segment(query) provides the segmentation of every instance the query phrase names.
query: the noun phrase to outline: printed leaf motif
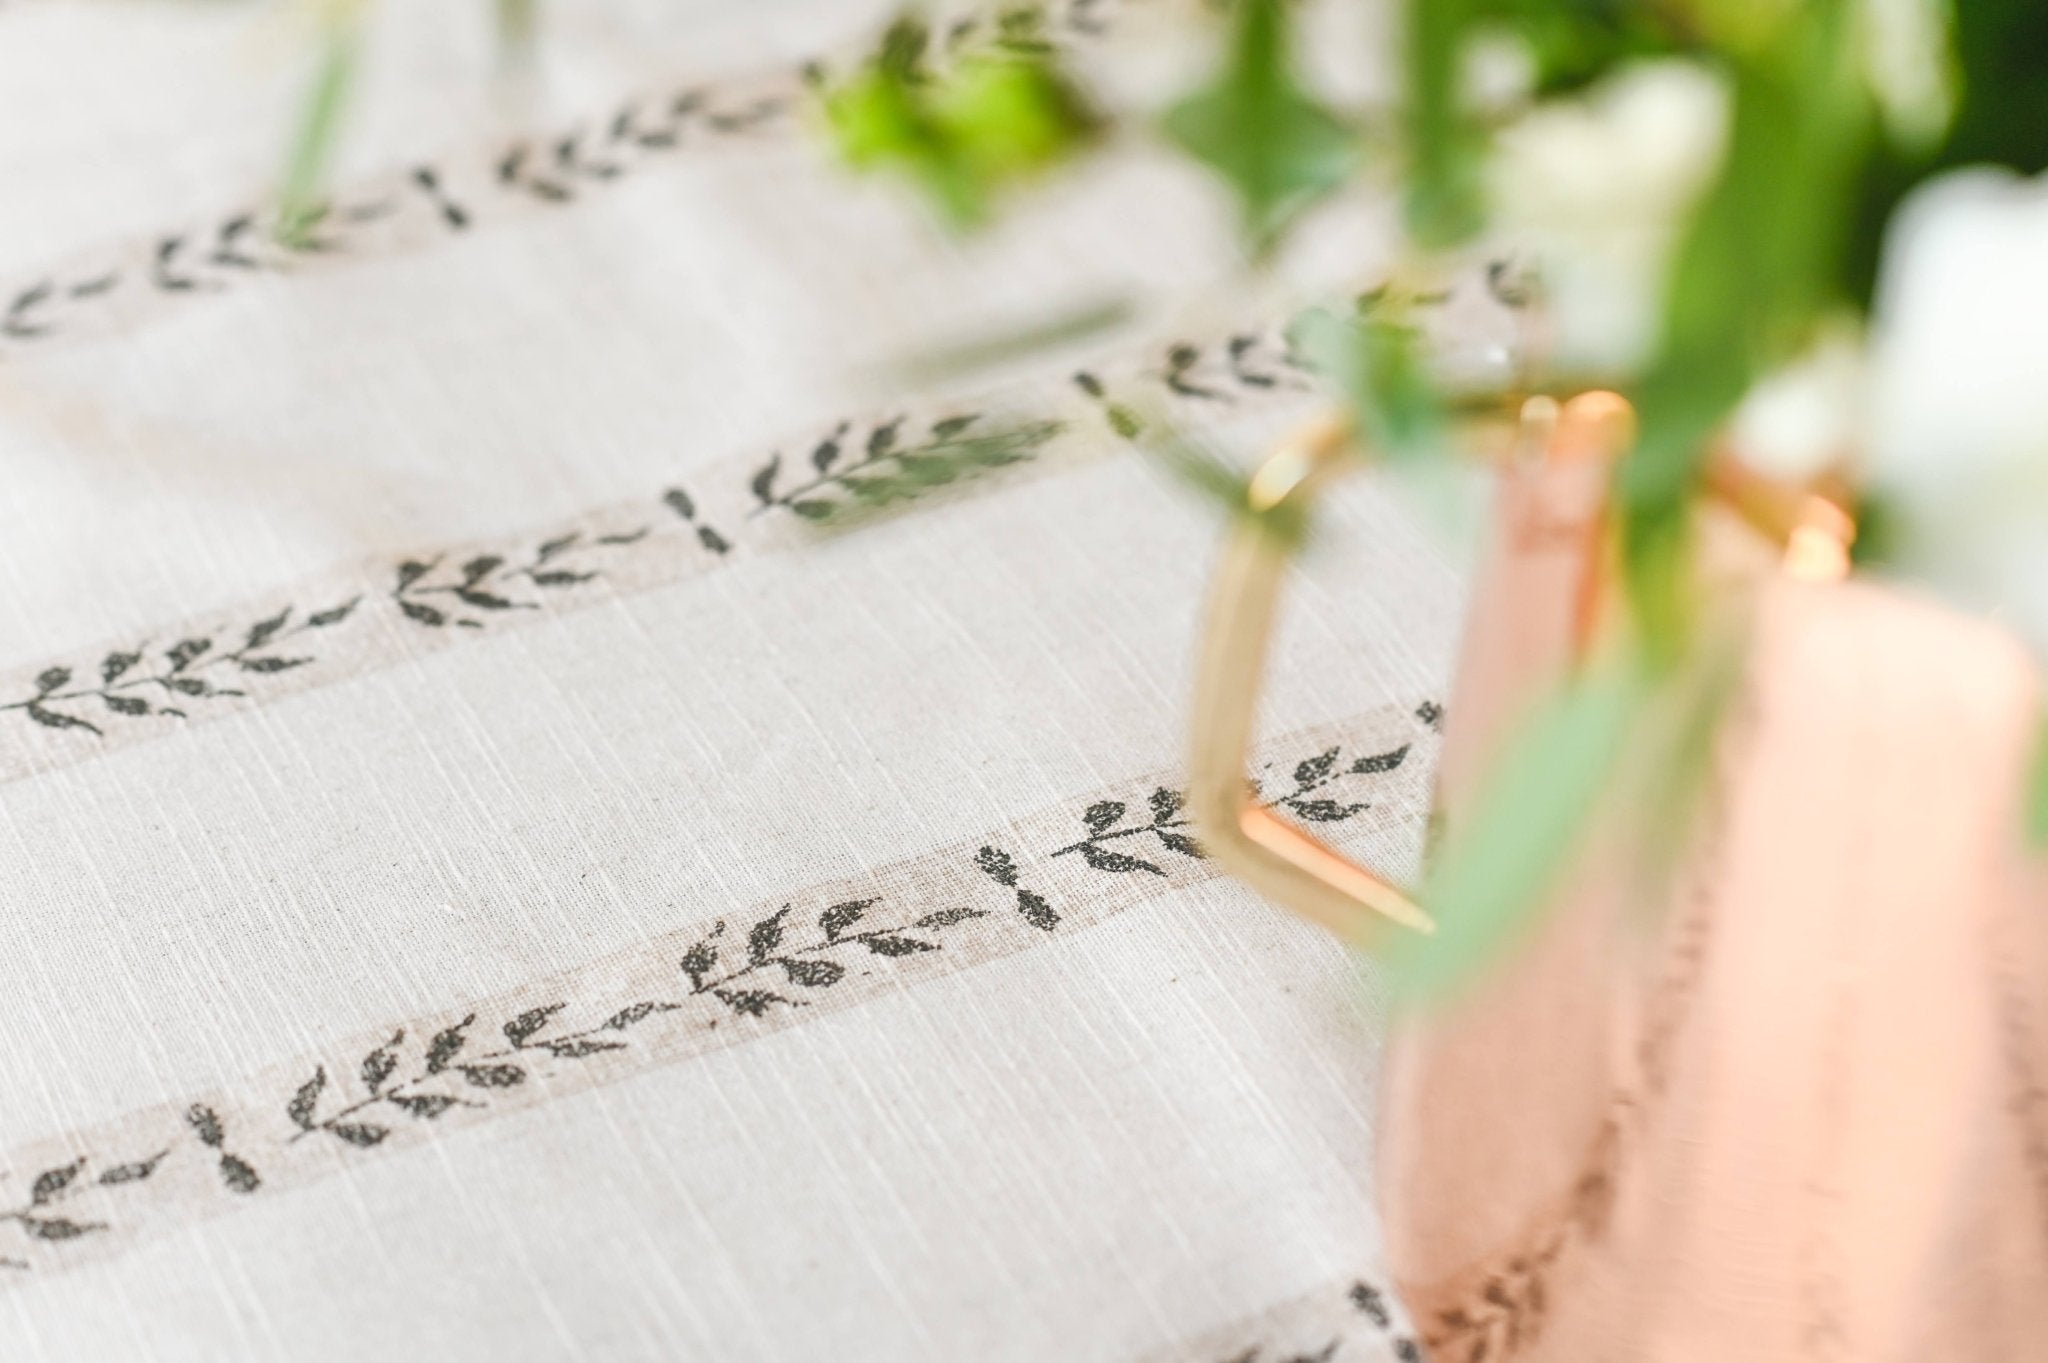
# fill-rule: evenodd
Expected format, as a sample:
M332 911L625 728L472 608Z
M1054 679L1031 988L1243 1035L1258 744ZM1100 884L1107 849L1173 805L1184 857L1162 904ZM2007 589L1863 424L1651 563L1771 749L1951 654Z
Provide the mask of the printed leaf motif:
M102 661L100 671L103 683L113 683L142 659L139 652L121 651L108 654Z
M432 568L433 564L414 560L401 562L397 570L397 590L402 592L425 576Z
M986 916L983 911L967 907L958 907L936 911L925 915L916 921L916 926L926 928L943 928L965 921Z
M866 446L868 456L872 459L878 459L886 455L895 445L904 419L900 417L874 428L869 435Z
M685 520L693 520L696 513L693 501L682 488L671 488L663 493L662 501L678 516Z
M797 1001L768 991L756 990L730 990L721 989L713 991L715 996L739 1013L756 1017L765 1016L773 1005L779 1003L799 1006Z
M308 620L308 626L316 628L325 628L339 623L348 618L362 598L359 596L339 605L312 615Z
M1183 806L1183 798L1180 793L1162 787L1154 790L1149 798L1149 803L1155 824L1171 821Z
M116 1166L103 1171L96 1181L102 1186L112 1186L147 1179L169 1152L165 1150L145 1160Z
M33 721L46 727L57 729L81 728L97 734L101 732L95 725L75 717L51 710L37 703L31 702L24 707L27 714Z
M534 572L529 577L536 585L553 588L583 584L596 579L598 574L594 572L578 572L562 570Z
M303 1130L311 1130L314 1126L312 1118L327 1081L323 1066L316 1069L316 1073L296 1091L287 1108L287 1116Z
M82 1170L86 1162L82 1156L67 1165L49 1169L39 1174L33 1183L30 1195L31 1204L42 1205L68 1187Z
M396 1069L398 1062L396 1051L405 1034L401 1027L387 1042L366 1054L361 1063L360 1072L363 1083L373 1092L377 1091Z
M504 559L499 555L482 555L467 561L463 566L461 572L464 585L474 586L502 566Z
M824 911L819 918L819 925L828 940L836 940L840 933L863 917L867 909L879 901L872 899L848 901L833 905Z
M1369 807L1362 803L1346 805L1326 798L1312 801L1293 800L1288 802L1289 807L1303 818L1312 822L1339 822L1347 819Z
M141 715L149 713L149 704L140 698L122 695L106 694L102 698L107 707L115 712L127 715Z
M552 1017L566 1007L566 1003L556 1003L527 1010L514 1019L504 1024L502 1031L507 1040L515 1049L523 1046L527 1040L544 1028Z
M505 597L473 588L459 587L453 592L460 600L479 609L497 611L514 609L518 604Z
M708 936L690 948L680 961L680 967L690 979L694 990L701 991L705 986L707 977L717 962L717 948Z
M481 1088L500 1089L518 1086L526 1080L526 1073L520 1066L507 1064L480 1064L458 1066L459 1073L472 1085Z
M172 677L165 683L169 688L181 694L199 696L211 694L213 689L209 683L199 678L187 676L183 677Z
M833 961L814 959L783 958L780 962L789 980L793 983L809 987L823 987L833 985L843 978L845 973L844 967Z
M182 671L211 648L211 640L204 638L191 638L179 642L169 649L166 655L170 662L172 671Z
M1018 869L1013 859L1008 853L990 846L983 846L977 853L975 859L977 867L1004 887L1015 887L1018 879Z
M39 693L46 694L55 691L69 681L72 675L71 669L59 666L47 669L38 675L36 682Z
M1206 859L1206 852L1197 840L1182 833L1161 829L1159 835L1163 843L1170 850L1197 859Z
M774 486L780 467L780 457L779 453L771 457L770 461L755 474L749 485L754 496L764 505L772 504L774 500Z
M244 645L244 649L255 649L267 642L281 630L288 620L292 609L288 606L274 616L258 622L249 629Z
M951 439L957 436L978 420L978 414L968 414L941 419L932 426L932 437L942 441Z
M815 499L804 499L789 503L789 509L803 518L814 521L821 521L829 519L836 513L837 504L829 500Z
M410 1115L423 1120L436 1120L452 1108L461 1104L461 1100L448 1095L436 1094L393 1094L388 1100Z
M459 1022L436 1033L429 1043L426 1060L426 1073L438 1074L459 1054L466 1044L465 1029L475 1023L476 1015L472 1012Z
M368 1123L336 1123L325 1128L332 1134L350 1145L363 1148L372 1147L380 1143L390 1134L389 1128Z
M1410 745L1404 745L1396 750L1374 756L1362 757L1352 764L1350 771L1359 774L1376 774L1396 769L1402 764L1410 749Z
M1123 803L1114 801L1102 801L1092 805L1085 811L1083 818L1087 827L1094 833L1102 833L1117 824L1123 817L1127 809Z
M220 1147L224 1139L222 1127L216 1114L208 1107L195 1104L187 1110L186 1119L203 1145L214 1148Z
M873 954L889 957L902 957L941 949L934 944L918 939L889 934L879 934L858 939Z
M433 627L441 627L447 623L447 616L439 609L411 600L400 600L398 603L401 611L405 616L419 623Z
M627 1049L626 1043L597 1039L580 1038L576 1039L543 1043L555 1057L565 1059L580 1059L603 1052Z
M750 931L748 941L749 958L756 964L763 963L772 957L782 940L784 921L790 911L787 905L773 914L757 923Z
M1079 843L1079 849L1085 861L1092 867L1098 870L1117 873L1146 872L1162 876L1166 874L1156 865L1136 857L1108 850L1092 842Z
M828 473L839 457L841 451L840 438L836 435L819 443L812 452L811 460L814 468L821 474Z
M23 1215L16 1218L21 1226L34 1238L49 1241L64 1241L74 1239L94 1231L105 1230L105 1225L98 1223L82 1223L59 1217L31 1217Z
M230 1189L239 1193L252 1193L260 1187L262 1181L256 1170L241 1158L231 1153L223 1153L219 1161L219 1171L224 1182Z
M632 1004L615 1012L602 1026L611 1030L625 1030L657 1012L675 1011L676 1005L662 1002L646 1001Z
M238 665L242 670L253 673L266 674L276 673L306 665L314 661L311 657L291 657L270 656L257 658L246 658L239 660Z
M708 551L721 555L729 552L732 546L728 540L710 525L699 526L697 533L700 544Z
M1312 787L1322 782L1331 774L1339 754L1339 749L1334 747L1314 757L1304 760L1295 767L1294 778L1297 785L1304 788Z
M1018 894L1018 909L1021 915L1036 928L1048 932L1053 931L1061 921L1060 916L1043 897L1028 889L1019 889Z

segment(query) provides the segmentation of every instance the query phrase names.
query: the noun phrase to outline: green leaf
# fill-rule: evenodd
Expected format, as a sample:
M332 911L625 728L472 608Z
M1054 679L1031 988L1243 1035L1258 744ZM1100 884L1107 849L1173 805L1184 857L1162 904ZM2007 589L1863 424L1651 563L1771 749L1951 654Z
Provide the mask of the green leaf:
M1424 887L1421 901L1436 920L1436 932L1391 958L1395 989L1413 999L1439 998L1466 984L1532 927L1538 910L1557 889L1624 750L1649 691L1646 671L1632 658L1585 675L1546 699L1506 741L1474 806L1452 833Z
M1480 10L1474 0L1410 0L1406 8L1407 85L1403 124L1409 155L1406 217L1410 234L1424 247L1444 248L1472 237L1483 224L1482 168L1484 140L1480 130L1459 105L1463 53Z
M322 50L300 117L296 136L288 154L279 203L279 233L286 241L301 241L319 214L318 199L359 60L360 24L357 5L349 3L331 7L322 41Z
M1357 140L1343 122L1308 93L1294 77L1289 50L1289 14L1285 0L1237 0L1236 22L1224 67L1209 84L1172 107L1163 118L1163 130L1170 139L1227 181L1239 198L1244 232L1255 254L1269 251L1292 220L1304 209L1343 183L1357 162Z
M1873 150L1874 109L1860 82L1847 0L1811 0L1786 19L1770 45L1733 61L1733 123L1724 162L1680 246L1666 289L1663 329L1658 354L1635 394L1640 430L1637 447L1619 469L1624 555L1634 605L1650 645L1667 656L1681 647L1687 630L1687 511L1713 434L1759 375L1798 352L1817 320L1837 301L1860 172Z

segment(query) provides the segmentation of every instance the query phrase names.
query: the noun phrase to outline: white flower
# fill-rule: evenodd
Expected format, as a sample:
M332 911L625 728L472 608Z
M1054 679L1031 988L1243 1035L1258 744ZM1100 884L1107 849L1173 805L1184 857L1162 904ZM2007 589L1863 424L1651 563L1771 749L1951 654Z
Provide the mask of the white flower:
M1826 332L1800 359L1762 380L1749 393L1731 420L1732 447L1747 465L1771 477L1790 483L1805 483L1831 467L1851 464L1861 452L1866 405L1866 368L1862 348L1852 331L1837 329Z
M1670 59L1626 66L1581 97L1545 102L1500 132L1491 177L1496 221L1513 244L1533 257L1543 283L1546 313L1554 330L1555 361L1562 369L1620 378L1638 369L1653 351L1668 260L1689 212L1719 166L1725 143L1729 101L1720 79L1698 64Z
M1963 603L1993 609L2043 653L2048 653L2048 175L2029 180L1987 168L1942 175L1911 194L1891 223L1879 283L1874 336L1869 438L1872 480L1899 516L1901 565Z

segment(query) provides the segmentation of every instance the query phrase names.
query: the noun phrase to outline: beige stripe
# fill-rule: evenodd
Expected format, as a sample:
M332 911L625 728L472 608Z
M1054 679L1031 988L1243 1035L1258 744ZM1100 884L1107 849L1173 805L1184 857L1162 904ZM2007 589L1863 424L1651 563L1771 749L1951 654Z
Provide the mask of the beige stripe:
M232 1209L243 1199L309 1183L438 1133L725 1048L1085 929L1149 899L1216 874L1191 837L1179 794L1161 774L1018 820L997 832L680 927L638 947L437 1016L406 1019L250 1076L245 1082L8 1153L2 1167L17 1172L1 1196L0 1252L17 1271L54 1269L111 1254L160 1231ZM1311 805L1322 830L1343 837L1420 825L1434 762L1436 708L1426 704L1382 707L1352 721L1295 734L1272 746L1261 784L1269 803Z
M911 415L885 415L810 433L773 456L759 452L713 464L679 485L514 536L362 561L235 607L213 610L71 655L44 658L0 673L0 784L89 759L101 753L435 652L465 638L521 627L631 594L676 585L745 555L800 546L877 498L936 500L1014 483L1019 477L1062 468L1123 446L1109 423L1109 401L1065 380ZM1183 342L1104 371L1118 390L1153 394L1150 405L1253 410L1278 420L1304 403L1304 392L1273 338L1247 336L1205 347ZM829 442L839 453L821 472L819 449ZM837 520L813 521L830 508Z

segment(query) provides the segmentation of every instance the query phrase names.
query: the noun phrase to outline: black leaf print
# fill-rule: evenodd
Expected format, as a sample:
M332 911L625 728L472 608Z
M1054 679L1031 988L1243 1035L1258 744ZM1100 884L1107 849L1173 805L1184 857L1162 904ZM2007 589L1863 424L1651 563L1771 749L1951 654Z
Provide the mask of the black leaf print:
M1018 869L1013 859L1008 853L990 846L984 846L976 853L975 862L977 867L1004 887L1015 887L1018 880Z
M711 938L707 937L691 947L680 961L680 967L690 979L694 990L701 992L706 986L707 977L717 963L718 951ZM723 926L722 922L711 936L715 937Z
M1294 772L1296 785L1304 789L1312 788L1328 777L1335 766L1340 750L1334 747L1314 757L1307 759L1298 764Z
M896 445L904 418L900 417L873 428L866 443L867 454L872 459L878 459L889 453Z
M100 671L103 683L113 683L140 661L142 656L139 652L125 651L110 652L102 661Z
M565 534L545 541L535 548L535 563L545 563L576 544L581 539L581 531L572 531Z
M718 989L713 991L714 996L740 1014L757 1017L765 1016L771 1007L777 1003L800 1007L800 1002L769 991L759 990L734 990Z
M211 694L213 689L209 683L199 678L188 676L184 677L172 677L165 683L168 687L182 694L200 696Z
M495 611L515 609L520 604L502 596L473 588L464 587L455 589L454 595L465 603L480 609Z
M722 555L729 552L732 547L731 543L713 527L707 525L698 527L697 533L700 544L707 550L713 553Z
M70 668L60 666L50 668L40 673L36 680L38 692L45 695L58 689L71 679L72 673Z
M426 1059L426 1071L429 1075L440 1073L463 1049L467 1040L464 1030L476 1022L476 1015L472 1012L460 1021L436 1033L429 1043Z
M261 674L273 674L313 663L314 659L306 656L294 657L270 656L255 658L246 658L238 660L239 667L244 671Z
M508 1042L516 1049L524 1046L527 1040L543 1029L554 1016L566 1007L566 1003L556 1003L530 1009L503 1025L502 1031Z
M1043 897L1028 889L1019 889L1018 894L1018 910L1027 921L1040 930L1050 932L1056 928L1061 920L1060 916Z
M83 1156L66 1165L45 1170L36 1177L31 1188L30 1199L32 1205L42 1205L67 1188L82 1170L86 1162Z
M314 1130L313 1116L327 1081L324 1066L316 1068L315 1074L298 1088L286 1109L288 1117L303 1130Z
M881 933L862 937L858 939L872 954L888 957L901 957L940 950L936 945L922 940L889 933Z
M661 500L677 515L685 520L693 520L696 513L693 501L683 489L678 487L665 490Z
M102 732L98 727L84 720L49 709L35 702L30 702L23 709L34 722L53 729L85 729L97 735Z
M405 1033L401 1027L387 1042L366 1054L361 1063L360 1072L363 1083L375 1094L397 1068L398 1060L395 1049L402 1043Z
M1443 725L1443 708L1435 702L1428 700L1419 706L1415 712L1417 718L1434 730L1441 732Z
M957 907L932 912L916 920L915 926L923 928L943 928L973 919L987 916L983 911L967 907Z
M763 963L773 956L782 939L785 920L791 909L786 905L773 914L757 923L750 931L748 939L749 958L756 964Z
M253 1167L234 1153L222 1153L217 1166L223 1182L229 1189L238 1193L247 1194L257 1191L261 1185L261 1178Z
M1090 806L1082 816L1086 825L1093 833L1102 833L1117 824L1123 818L1127 807L1122 803L1115 801L1101 801Z
M836 940L843 931L862 918L868 908L872 907L879 900L870 898L839 903L828 908L820 915L819 926L829 941Z
M1414 1339L1403 1337L1394 1342L1395 1357L1398 1363L1425 1363L1418 1344Z
M1173 819L1182 807L1183 799L1182 795L1172 790L1162 787L1154 790L1149 798L1149 804L1155 823L1165 823Z
M147 702L139 698L124 695L106 694L102 698L106 706L113 711L126 715L143 715L148 713L150 708Z
M451 1096L439 1094L393 1094L388 1100L410 1115L423 1120L436 1120L454 1107L465 1104L461 1100Z
M1391 1325L1391 1316L1381 1293L1369 1284L1360 1281L1353 1283L1348 1294L1349 1300L1377 1326L1384 1329Z
M615 1012L602 1026L611 1030L625 1030L650 1016L660 1012L674 1011L678 1005L668 1003L647 1001L632 1004Z
M523 1083L527 1076L521 1067L509 1064L478 1064L458 1066L458 1071L467 1082L476 1087L498 1089L515 1087Z
M308 626L315 628L326 628L342 622L348 618L362 598L359 596L337 606L317 613L308 618Z
M172 671L182 671L211 648L211 640L206 638L189 638L175 644L166 654L171 666Z
M1206 859L1206 852L1197 840L1184 834L1163 829L1158 832L1162 842L1170 850L1195 859Z
M596 579L598 574L594 572L579 572L556 570L529 573L530 580L539 586L555 588L582 584Z
M1367 808L1366 804L1360 803L1345 805L1329 799L1319 799L1314 801L1292 800L1287 802L1288 806L1303 818L1312 822L1337 822L1346 820Z
M443 627L447 622L446 614L431 606L409 600L401 600L398 604L403 614L416 622L433 627Z
M820 442L814 449L811 456L812 466L821 474L829 473L841 454L840 434L836 434Z
M1079 844L1079 849L1085 861L1092 867L1098 870L1117 873L1146 872L1163 876L1165 872L1156 865L1139 858L1107 850L1092 841Z
M337 1123L329 1124L325 1129L336 1137L353 1146L364 1148L376 1146L390 1134L389 1128L373 1124L361 1123Z
M935 423L932 428L932 435L939 440L949 440L961 434L979 419L979 414L966 414L943 419Z
M222 1126L216 1114L208 1107L196 1104L187 1109L186 1119L201 1143L209 1148L220 1148L224 1139Z
M1405 759L1410 749L1410 745L1404 745L1399 748L1376 756L1362 757L1352 764L1350 770L1357 774L1375 774L1393 770L1399 767Z
M399 563L397 570L397 590L401 592L417 582L433 569L433 563L415 560L409 560Z
M830 518L836 513L837 505L830 501L818 499L801 499L788 504L791 511L807 520L822 521Z
M169 1151L163 1150L145 1160L120 1165L104 1170L95 1181L100 1185L111 1186L144 1180L151 1176L160 1162L168 1155Z
M779 963L783 968L790 982L808 987L827 987L840 981L845 975L844 967L833 961L812 959L783 958Z
M504 564L504 560L501 556L491 555L483 555L471 559L462 566L461 573L464 585L473 587Z
M21 1215L15 1219L33 1237L48 1241L65 1241L77 1238L92 1232L107 1229L103 1223L82 1223L59 1217L33 1217Z
M755 473L749 485L754 495L764 506L772 504L774 500L774 486L780 467L780 457L779 453L772 456L769 462Z
M627 1049L625 1043L598 1039L570 1039L543 1043L555 1057L563 1059L581 1059L600 1053Z
M287 623L292 610L288 605L284 610L251 626L247 633L244 645L245 649L252 650L260 647L269 641Z

